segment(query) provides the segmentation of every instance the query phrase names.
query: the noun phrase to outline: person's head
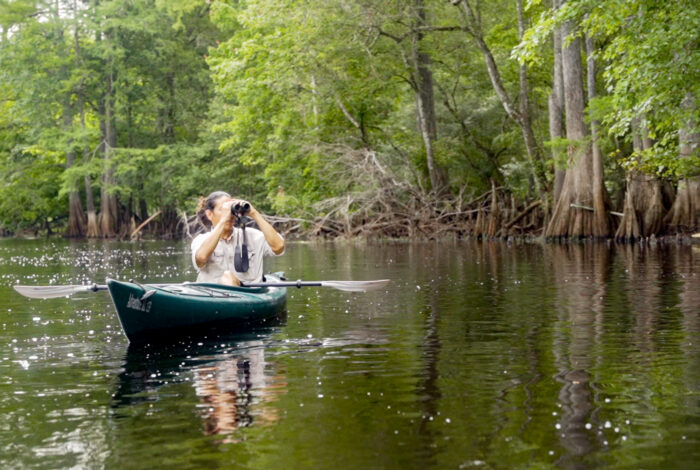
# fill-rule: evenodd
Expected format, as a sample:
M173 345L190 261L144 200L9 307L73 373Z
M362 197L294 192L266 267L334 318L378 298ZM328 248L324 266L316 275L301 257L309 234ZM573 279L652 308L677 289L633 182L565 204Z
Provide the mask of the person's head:
M199 220L205 227L210 228L212 225L217 223L223 215L223 211L222 204L232 199L231 196L227 193L223 191L215 191L205 198L200 199L197 209L197 215Z

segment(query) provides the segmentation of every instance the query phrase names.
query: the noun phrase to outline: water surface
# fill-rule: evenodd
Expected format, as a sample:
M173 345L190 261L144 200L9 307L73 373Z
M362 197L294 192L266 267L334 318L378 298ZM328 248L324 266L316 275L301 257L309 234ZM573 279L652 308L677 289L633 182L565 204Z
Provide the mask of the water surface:
M221 328L216 336L142 347L128 346L106 292L49 300L26 300L11 290L12 284L65 284L102 282L106 276L150 282L194 280L186 242L117 243L3 239L0 246L0 468L548 468L692 468L700 459L700 251L690 246L642 247L479 244L475 243L289 244L285 256L267 261L266 271L284 270L291 279L393 279L386 291L359 294L312 288L289 290L287 314L276 324L241 331Z

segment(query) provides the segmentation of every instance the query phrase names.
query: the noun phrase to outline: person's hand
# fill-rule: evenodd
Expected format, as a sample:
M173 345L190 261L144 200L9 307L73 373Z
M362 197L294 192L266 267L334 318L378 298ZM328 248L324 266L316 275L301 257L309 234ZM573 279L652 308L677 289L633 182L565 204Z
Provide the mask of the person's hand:
M231 209L234 204L235 204L236 200L232 199L222 203L222 207L223 213L221 221L228 222L232 220L232 213Z
M249 209L244 215L254 218L258 216L259 214L258 212L251 203L245 200L241 199L234 199L233 201L233 205L238 204L242 206L248 203Z

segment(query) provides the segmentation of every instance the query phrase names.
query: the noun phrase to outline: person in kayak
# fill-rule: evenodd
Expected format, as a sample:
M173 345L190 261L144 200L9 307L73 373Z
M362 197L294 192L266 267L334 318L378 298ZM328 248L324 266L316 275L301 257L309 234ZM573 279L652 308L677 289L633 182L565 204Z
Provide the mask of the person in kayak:
M245 201L233 198L225 192L217 191L200 200L197 214L200 221L209 231L196 236L192 242L192 261L198 273L197 282L216 283L235 286L239 286L241 282L260 282L263 278L263 258L267 256L277 256L283 254L285 247L285 240L264 218L254 207ZM249 208L245 215L255 221L259 229L245 228L245 238L242 229L234 226L232 207L237 204L248 204ZM242 246L244 238L246 243L249 263L247 271L237 272L234 260L235 249Z

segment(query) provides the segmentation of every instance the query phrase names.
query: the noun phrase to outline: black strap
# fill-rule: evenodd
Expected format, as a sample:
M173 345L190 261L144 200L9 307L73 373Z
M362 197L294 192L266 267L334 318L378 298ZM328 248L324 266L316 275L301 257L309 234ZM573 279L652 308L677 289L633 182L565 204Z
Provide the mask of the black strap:
M242 233L242 243L236 245L234 255L234 267L237 272L247 272L249 268L249 260L247 244L247 238L245 230L245 222L243 221L244 217L236 217L236 226L240 226Z

